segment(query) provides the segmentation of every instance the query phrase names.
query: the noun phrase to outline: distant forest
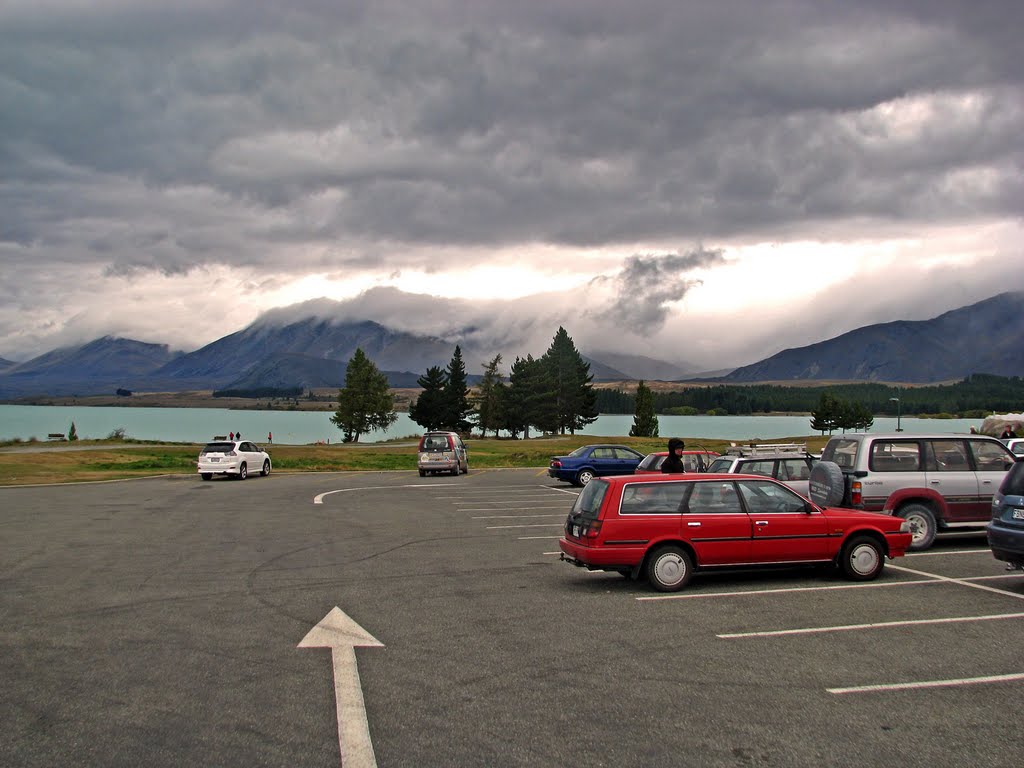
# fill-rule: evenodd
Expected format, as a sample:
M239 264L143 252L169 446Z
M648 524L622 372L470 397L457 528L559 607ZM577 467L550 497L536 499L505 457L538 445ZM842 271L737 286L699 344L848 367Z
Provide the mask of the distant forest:
M783 411L798 412L811 412L817 407L822 394L827 393L840 400L865 405L873 415L897 416L897 403L890 398L899 398L899 410L905 416L946 414L969 418L981 417L992 412L1015 412L1024 410L1024 378L974 374L961 381L951 385L901 387L879 384L852 384L798 387L771 385L718 385L707 387L696 387L654 394L656 413L714 413L724 415L745 415ZM597 412L612 414L631 414L635 412L635 397L620 390L598 390L596 401Z

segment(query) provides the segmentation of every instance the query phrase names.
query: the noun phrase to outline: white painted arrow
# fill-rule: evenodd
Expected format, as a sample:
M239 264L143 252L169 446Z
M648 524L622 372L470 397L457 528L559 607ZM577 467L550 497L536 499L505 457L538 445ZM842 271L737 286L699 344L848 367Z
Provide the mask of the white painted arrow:
M332 655L339 743L342 765L346 768L376 768L375 756L370 736L354 647L385 647L336 606L309 632L297 646L301 648L330 647Z

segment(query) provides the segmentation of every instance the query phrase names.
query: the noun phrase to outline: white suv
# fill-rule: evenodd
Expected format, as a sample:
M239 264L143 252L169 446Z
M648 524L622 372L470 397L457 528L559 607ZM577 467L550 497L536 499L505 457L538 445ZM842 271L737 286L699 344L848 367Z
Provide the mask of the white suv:
M933 434L925 435L852 433L831 437L810 476L810 497L816 504L877 511L901 517L910 522L913 535L911 550L921 550L929 548L940 530L971 529L983 530L991 517L992 498L1015 457L1000 440L982 435Z
M211 480L214 474L221 474L243 480L252 472L257 472L264 477L271 472L271 457L257 445L249 441L229 440L216 440L204 446L198 458L198 471L203 480Z

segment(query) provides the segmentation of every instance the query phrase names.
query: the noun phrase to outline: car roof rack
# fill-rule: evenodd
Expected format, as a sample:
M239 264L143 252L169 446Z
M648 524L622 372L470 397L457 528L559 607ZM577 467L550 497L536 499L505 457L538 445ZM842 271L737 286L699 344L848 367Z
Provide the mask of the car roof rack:
M725 452L730 455L738 455L743 457L782 454L804 455L808 453L806 443L753 443L745 445L732 445Z

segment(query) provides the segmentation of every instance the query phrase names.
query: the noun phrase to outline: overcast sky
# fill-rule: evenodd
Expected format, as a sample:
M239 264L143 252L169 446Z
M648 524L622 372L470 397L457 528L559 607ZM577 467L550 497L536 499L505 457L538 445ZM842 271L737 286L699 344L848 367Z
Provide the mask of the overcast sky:
M108 334L192 350L244 327L272 309L276 318L314 311L381 322L396 329L443 336L470 327L498 351L541 354L562 324L584 352L621 351L709 368L744 364L875 322L924 319L1024 285L1024 2L1017 0L272 0L0 0L0 357L15 361Z

